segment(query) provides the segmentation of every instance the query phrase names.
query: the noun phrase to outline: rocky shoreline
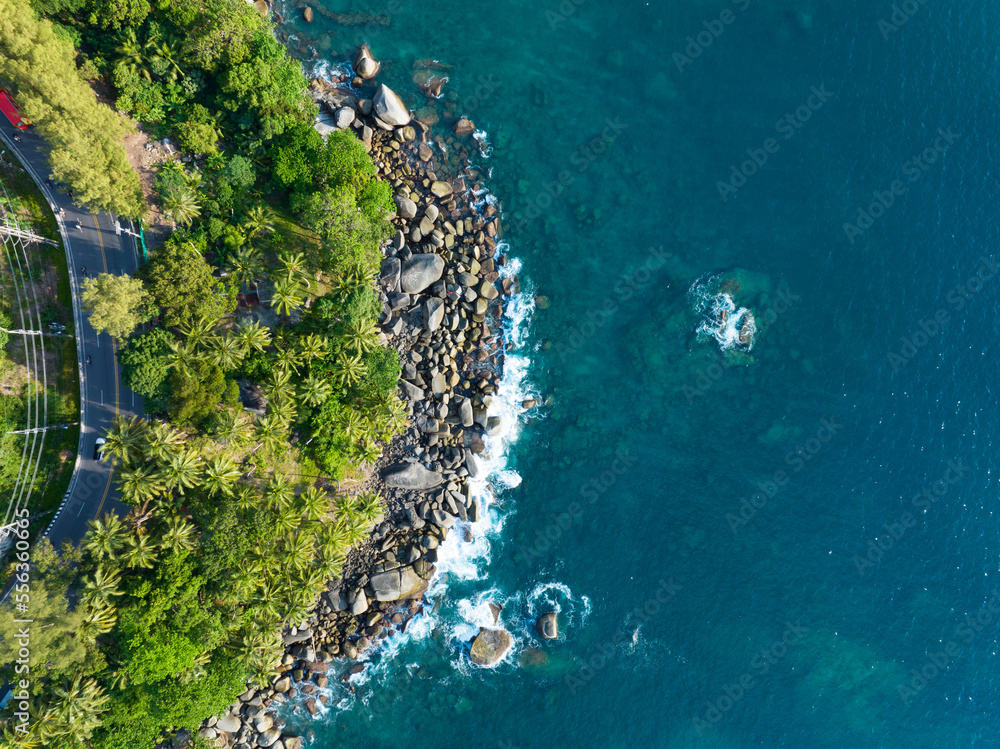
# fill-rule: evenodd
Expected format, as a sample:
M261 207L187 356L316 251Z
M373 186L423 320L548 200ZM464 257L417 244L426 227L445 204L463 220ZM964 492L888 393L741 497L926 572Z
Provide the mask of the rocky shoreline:
M363 81L359 76L348 87L321 80L313 81L313 94L322 112L315 125L320 134L349 127L365 143L383 178L393 186L396 206L395 235L385 246L377 286L383 306L380 324L387 343L399 352L402 370L399 388L411 417L411 426L388 445L362 489L377 491L385 501L385 513L368 540L350 552L340 579L331 581L306 624L283 633L286 650L278 675L266 689L249 689L227 714L207 721L198 733L219 747L301 749L303 738L283 733L277 707L300 696L302 708L315 715L325 701L331 665L337 658L356 659L393 634L405 631L411 619L423 611L425 594L436 571L438 548L451 531L471 535L469 524L479 520L484 510L473 496L469 480L484 477L479 457L485 450L484 436L497 434L503 425L490 412L491 400L502 377L506 347L501 322L506 298L518 293L518 279L499 275L505 260L498 247L501 230L498 207L477 197L484 192L466 158L474 147L471 122L457 118L450 136L431 134L431 124L414 118L398 96L382 84L368 99L357 95ZM503 629L483 629L473 643L471 659L482 665L493 665L510 646L511 638ZM380 67L363 46L354 69L376 76ZM356 662L341 678L360 672L365 665Z

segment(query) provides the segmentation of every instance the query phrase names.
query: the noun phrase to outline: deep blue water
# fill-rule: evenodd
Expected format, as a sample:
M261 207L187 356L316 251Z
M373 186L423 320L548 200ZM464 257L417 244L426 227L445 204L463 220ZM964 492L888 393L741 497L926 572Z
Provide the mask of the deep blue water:
M524 341L510 376L547 406L523 418L497 486L491 522L472 545L455 542L433 615L387 654L312 727L319 747L770 747L1000 747L998 632L997 399L997 256L998 10L995 3L912 2L901 17L890 2L654 1L364 3L329 0L332 10L388 13L390 25L347 28L290 22L327 62L365 39L384 63L382 78L416 107L426 103L410 80L412 60L433 57L453 66L446 89L489 138L490 189L503 203L511 255L522 261ZM759 326L752 350L743 356L697 336L696 285L710 296L728 279L738 305L748 305ZM511 657L491 671L469 665L461 638L482 620L486 599L506 605L501 620L519 641ZM533 635L533 617L555 604L561 609L561 639L544 645ZM719 188L735 167L752 173L734 194ZM529 311L535 293L549 302Z

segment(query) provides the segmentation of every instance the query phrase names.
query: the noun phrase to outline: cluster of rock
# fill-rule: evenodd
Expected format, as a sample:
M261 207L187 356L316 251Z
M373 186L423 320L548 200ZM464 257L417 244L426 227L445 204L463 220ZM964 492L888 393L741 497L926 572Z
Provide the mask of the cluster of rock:
M502 373L505 347L500 324L504 297L517 292L517 280L499 277L504 258L497 253L500 224L495 205L476 207L477 173L464 164L461 173L445 172L449 142L431 138L428 125L413 120L403 101L384 84L368 99L320 81L313 84L314 95L324 111L314 126L322 134L350 127L368 148L381 176L395 188L395 237L386 245L378 283L382 308L381 325L387 342L399 352L402 365L400 392L411 415L411 428L388 445L365 487L379 492L386 501L386 514L367 541L348 555L342 578L329 584L307 623L285 634L286 654L271 688L253 694L231 713L206 723L201 730L219 746L277 746L281 749L298 749L297 736L283 736L273 716L267 730L255 733L256 708L302 696L295 703L314 715L326 700L327 672L335 658L356 659L394 633L404 631L412 617L423 611L423 597L434 574L438 548L458 522L466 534L483 513L468 481L484 475L478 456L485 450L484 436L498 433L502 424L488 409ZM473 643L473 660L485 666L497 662L511 646L511 636L500 627L484 629ZM380 67L364 47L355 62L356 68L374 76ZM340 676L345 680L365 667L358 662ZM241 727L234 733L224 730L238 719Z
M217 747L231 747L235 749L302 749L305 741L300 736L283 733L284 720L276 714L277 708L290 697L290 683L280 683L274 687L260 690L252 688L240 696L239 701L233 704L225 714L211 718L198 731L199 735ZM186 747L192 738L188 732L182 731L173 741L172 747Z
M457 175L442 158L454 143L434 139L428 126L412 118L404 103L386 85L379 86L371 99L354 99L352 93L317 85L317 98L330 116L355 129L373 157L381 176L395 188L396 234L386 248L378 283L383 306L381 324L388 341L399 351L402 364L400 391L412 415L412 430L390 445L371 483L395 510L372 536L378 548L369 550L366 564L350 569L326 603L334 619L327 623L327 632L362 631L364 622L352 620L373 604L382 606L407 597L409 611L436 559L436 549L456 523L475 523L483 511L472 495L469 480L484 475L478 456L485 449L484 436L498 433L502 425L488 410L505 362L501 323L504 296L518 292L516 279L499 277L504 260L497 252L500 224L495 205L476 206L477 174L465 164ZM354 62L359 74L377 73L378 64L363 47ZM339 652L355 639L349 634ZM321 133L329 126L320 121L316 127Z

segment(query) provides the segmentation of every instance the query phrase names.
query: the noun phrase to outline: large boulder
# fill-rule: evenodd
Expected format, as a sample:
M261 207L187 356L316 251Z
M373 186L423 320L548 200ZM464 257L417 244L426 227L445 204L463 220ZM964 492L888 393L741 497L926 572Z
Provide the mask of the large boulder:
M385 85L381 84L373 99L373 112L378 119L391 126L406 126L411 120L409 111L398 95Z
M433 181L430 188L432 193L439 198L447 197L453 193L453 188L450 183L442 181Z
M351 607L351 611L352 615L359 616L367 611L369 606L367 598L363 590L358 592L357 597Z
M334 120L335 124L338 129L344 129L350 126L354 122L355 118L354 110L348 107L344 107L337 110L334 114Z
M484 474L484 470L480 464L478 458L473 454L471 450L467 449L465 451L465 464L470 478L481 478Z
M536 622L536 628L540 636L544 639L556 639L558 636L558 626L557 615L553 611L542 615Z
M416 216L417 208L415 203L408 197L400 195L396 195L394 199L397 206L399 217L406 219L411 219ZM401 249L403 241L399 241L397 249Z
M276 743L281 737L281 730L278 728L271 728L259 736L257 743L259 747L270 747Z
M370 48L368 44L362 44L355 58L354 67L359 76L365 80L370 80L376 76L380 70L380 64L373 56Z
M377 601L390 602L420 596L426 591L427 581L420 577L411 566L372 575L369 585Z
M425 253L414 255L402 265L400 284L403 292L412 294L421 292L441 278L445 268L445 260L437 254Z
M398 292L400 279L401 267L400 261L394 257L390 257L383 260L381 264L379 280L389 291Z
M400 388L402 389L405 399L409 401L416 402L422 401L425 396L424 390L405 380L400 379L399 382Z
M503 657L512 645L512 637L506 630L481 627L479 632L473 640L470 655L470 659L476 664L487 667L494 665Z
M429 297L424 305L424 324L427 331L432 332L436 331L440 326L445 313L445 307L444 300L437 297Z
M443 476L439 473L431 471L416 463L401 463L386 468L382 473L382 480L390 487L413 490L427 490L439 486L443 481Z
M235 733L239 731L241 726L241 722L239 717L230 713L228 713L219 719L215 726L218 730L230 733Z

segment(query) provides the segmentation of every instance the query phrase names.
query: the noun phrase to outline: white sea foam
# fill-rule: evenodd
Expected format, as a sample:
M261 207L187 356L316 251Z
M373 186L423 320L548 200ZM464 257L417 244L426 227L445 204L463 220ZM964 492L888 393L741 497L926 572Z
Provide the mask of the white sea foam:
M696 330L699 337L715 339L723 351L735 349L749 352L753 347L756 330L756 323L752 311L745 307L738 307L731 295L720 290L719 276L714 275L699 280L694 283L688 293L695 311L702 318Z
M488 139L488 133L484 130L475 130L472 137L476 140L481 156L486 159L491 158L493 149Z

